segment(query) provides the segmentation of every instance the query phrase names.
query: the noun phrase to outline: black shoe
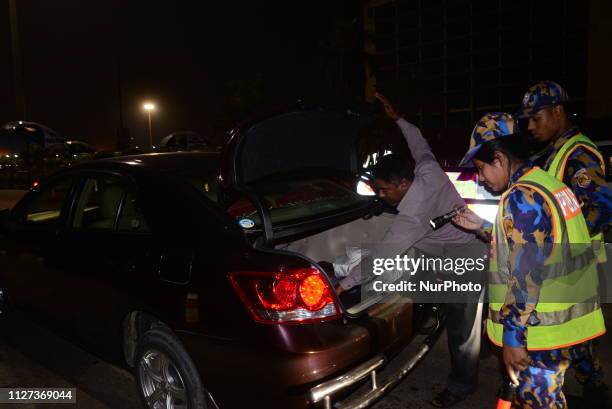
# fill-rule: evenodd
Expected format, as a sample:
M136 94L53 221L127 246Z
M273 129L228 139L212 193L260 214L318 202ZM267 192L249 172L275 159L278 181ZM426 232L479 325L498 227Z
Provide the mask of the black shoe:
M453 393L448 389L444 389L442 392L438 393L430 403L432 406L440 408L449 408L462 401L466 399L470 395L466 394Z

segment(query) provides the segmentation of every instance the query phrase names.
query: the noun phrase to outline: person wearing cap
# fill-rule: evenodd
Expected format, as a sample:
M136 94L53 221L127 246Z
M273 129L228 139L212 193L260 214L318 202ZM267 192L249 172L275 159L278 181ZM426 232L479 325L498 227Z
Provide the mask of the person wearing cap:
M603 335L606 331L601 308L595 300L597 293L597 263L590 244L586 222L573 192L560 181L525 159L527 154L513 117L506 113L489 113L478 122L471 135L470 148L459 166L477 168L480 181L491 190L502 194L495 222L491 227L468 208L453 218L455 225L470 230L479 230L490 227L492 237L489 282L489 315L487 321L487 334L491 342L502 348L502 358L507 377L516 385L515 405L521 408L567 408L562 389L565 372L574 357L583 353L587 341ZM568 248L569 243L588 243L580 248Z
M600 265L607 261L603 237L603 227L611 222L612 214L612 195L605 181L605 160L595 144L574 124L567 108L569 98L565 89L554 81L539 81L525 93L518 117L528 121L528 129L535 141L547 145L537 161L548 173L570 187L581 204L581 207ZM575 361L576 378L584 387L584 397L590 400L593 406L608 407L609 399L606 386L603 382L603 373L598 360L593 354L591 345L587 350L587 354L584 359Z
M569 99L567 92L558 84L552 81L541 81L534 85L525 93L518 118L528 120L528 129L534 140L548 145L537 161L543 169L572 188L577 198L582 204L582 212L585 217L589 231L594 240L602 242L602 228L609 223L612 215L612 195L605 181L605 161L594 142L584 135L572 121L567 106Z

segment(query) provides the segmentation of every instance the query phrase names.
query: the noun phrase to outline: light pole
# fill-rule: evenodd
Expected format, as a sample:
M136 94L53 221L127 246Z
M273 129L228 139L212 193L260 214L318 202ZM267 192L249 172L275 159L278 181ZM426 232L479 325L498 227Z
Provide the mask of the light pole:
M143 109L147 112L148 116L149 141L149 145L152 152L153 149L152 126L151 116L151 112L155 110L156 106L152 103L148 102L143 104Z

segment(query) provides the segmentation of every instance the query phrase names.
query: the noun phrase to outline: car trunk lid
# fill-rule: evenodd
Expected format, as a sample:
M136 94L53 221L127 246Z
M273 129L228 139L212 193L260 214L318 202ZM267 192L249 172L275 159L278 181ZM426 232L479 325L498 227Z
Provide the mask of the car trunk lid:
M231 138L223 151L221 177L222 201L230 214L235 217L247 235L261 238L266 246L302 237L348 222L375 212L380 205L377 201L361 197L356 193L354 184L362 167L359 161L357 145L361 131L375 119L369 115L361 115L348 111L337 112L311 111L291 111L270 116L264 119L244 124L231 131ZM286 209L290 206L299 210L291 214ZM308 209L298 209L297 204L308 205ZM330 199L323 204L322 199Z

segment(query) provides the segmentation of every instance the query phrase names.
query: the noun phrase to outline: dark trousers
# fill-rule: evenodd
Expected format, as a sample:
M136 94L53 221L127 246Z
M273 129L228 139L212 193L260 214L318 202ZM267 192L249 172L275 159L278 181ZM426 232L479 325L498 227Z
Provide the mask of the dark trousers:
M477 386L482 332L482 318L483 304L479 303L443 304L446 312L446 326L448 338L448 346L451 363L451 370L447 382L447 387L451 392L459 394L468 394L475 391Z
M450 356L451 370L447 380L447 388L452 392L458 394L466 394L474 392L477 386L483 323L483 312L484 290L479 299L472 298L469 302L461 303L442 303L446 313L446 325L448 340L448 347ZM475 238L471 243L463 245L448 245L444 247L442 256L446 258L466 258L477 259L487 254L487 248L485 244ZM480 283L484 282L480 276Z

